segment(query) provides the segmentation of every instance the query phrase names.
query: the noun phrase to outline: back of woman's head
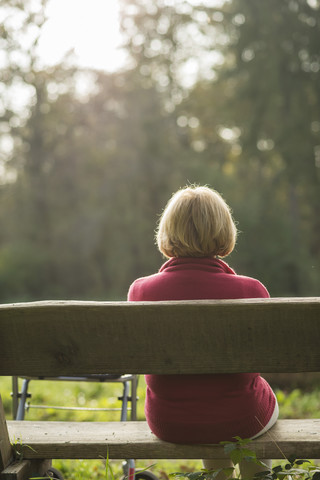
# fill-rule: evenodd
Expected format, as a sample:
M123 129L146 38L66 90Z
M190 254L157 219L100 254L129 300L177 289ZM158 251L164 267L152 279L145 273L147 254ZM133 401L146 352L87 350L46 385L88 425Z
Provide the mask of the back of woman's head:
M218 256L223 257L231 253L234 247L236 240L237 231L228 206L219 194L215 191L207 187L201 187L191 186L182 189L176 192L169 201L161 217L156 237L159 250L167 257L211 257Z

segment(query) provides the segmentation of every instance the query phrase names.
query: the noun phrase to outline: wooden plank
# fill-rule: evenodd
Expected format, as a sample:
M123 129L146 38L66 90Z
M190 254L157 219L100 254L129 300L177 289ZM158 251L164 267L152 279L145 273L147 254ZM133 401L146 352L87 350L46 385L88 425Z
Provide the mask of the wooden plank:
M45 460L34 459L30 460L24 460L15 462L11 464L4 470L0 474L0 480L29 480L30 477L35 477L39 478L43 476L51 465L52 464L51 460Z
M0 472L10 463L12 456L12 449L9 437L5 415L1 397L0 395Z
M164 442L156 438L150 431L146 422L25 422L9 421L8 426L11 438L15 437L21 440L24 458L44 458L75 459L79 458L88 459L106 458L108 453L110 459L134 458L139 459L179 459L224 458L223 447L213 445L181 445ZM282 459L284 455L297 455L301 458L320 458L320 418L312 420L279 420L270 431L250 444L250 448L254 449L260 458Z
M24 461L15 462L11 464L5 469L0 473L0 479L3 480L26 480L28 479L28 475L30 472L30 468L31 460L22 460Z
M267 299L207 301L130 303L124 302L40 302L0 306L0 375L52 375L74 375L86 373L153 373L157 374L247 372L289 372L320 371L320 350L318 346L320 335L320 297L312 298Z

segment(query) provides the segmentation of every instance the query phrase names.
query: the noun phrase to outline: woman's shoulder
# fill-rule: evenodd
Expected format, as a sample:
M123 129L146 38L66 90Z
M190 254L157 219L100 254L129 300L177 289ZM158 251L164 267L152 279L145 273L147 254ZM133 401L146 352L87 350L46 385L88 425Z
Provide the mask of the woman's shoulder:
M237 275L233 277L233 281L239 285L239 286L246 294L245 298L268 298L270 297L269 293L267 289L262 282L252 277L241 275Z
M141 301L145 299L145 292L152 288L158 281L160 275L159 273L155 273L150 275L138 278L130 285L128 293L128 301Z

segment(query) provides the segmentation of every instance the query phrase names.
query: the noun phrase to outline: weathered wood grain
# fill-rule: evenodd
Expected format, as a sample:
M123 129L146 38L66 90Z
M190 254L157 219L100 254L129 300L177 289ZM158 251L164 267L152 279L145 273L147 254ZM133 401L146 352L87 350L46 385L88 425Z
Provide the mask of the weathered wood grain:
M19 460L7 466L0 474L1 480L24 480L32 478L36 479L37 478L41 479L45 474L51 465L51 460L31 459L33 460Z
M6 305L0 305L0 375L39 376L78 375L100 373L120 373L191 374L249 372L320 372L320 366L320 298L291 298L284 299L126 303L54 301ZM58 458L67 459L108 457L112 459L135 458L151 459L169 458L224 458L223 447L215 445L182 445L163 442L153 435L145 422L9 422L8 426L10 437L22 452L25 464L34 467L36 458L40 460ZM300 458L320 458L320 419L305 420L281 420L267 433L249 444L259 457L279 459L297 454ZM11 450L2 413L1 436L2 469L10 460ZM26 473L21 470L19 474L24 480Z
M12 458L12 448L10 442L3 406L2 401L0 395L0 472L9 464Z
M89 459L106 458L108 453L110 459L121 459L126 458L145 459L206 458L224 458L223 447L214 445L181 445L164 442L156 438L150 431L146 422L30 422L26 421L20 422L9 421L8 425L10 436L21 441L24 458L74 459L81 458ZM320 419L314 420L279 420L269 432L252 442L249 447L255 451L259 458L268 458L281 459L290 455L296 455L300 458L320 458Z
M256 371L263 372L306 372L320 371L320 350L318 346L320 335L320 298L290 298L278 299L126 303L55 301L0 305L0 375L36 376L41 375L73 375L87 373L151 373L160 374L227 373Z

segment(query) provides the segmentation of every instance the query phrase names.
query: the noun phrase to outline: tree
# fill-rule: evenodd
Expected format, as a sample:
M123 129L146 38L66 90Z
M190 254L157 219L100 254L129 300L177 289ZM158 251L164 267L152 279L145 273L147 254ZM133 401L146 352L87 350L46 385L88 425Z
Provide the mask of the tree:
M220 191L233 208L241 233L231 261L239 272L260 278L274 295L310 295L319 293L319 153L320 149L319 88L319 3L314 0L283 0L280 5L272 0L235 0L223 3L158 0L123 0L123 26L131 62L127 69L111 74L70 68L68 61L46 70L41 66L37 54L37 39L45 20L45 2L9 0L0 4L0 12L4 19L2 30L6 62L1 74L1 87L6 93L1 107L2 163L2 183L0 189L0 222L6 227L0 230L0 291L2 301L48 298L75 298L124 299L130 282L139 276L154 273L162 260L155 247L153 235L158 216L172 192L188 183L208 184ZM76 83L84 74L92 88L85 97L79 94ZM25 43L12 20L20 22L20 30L34 32ZM17 84L26 94L24 103L17 105L15 95Z
M317 156L319 140L319 101L320 57L316 46L320 39L320 7L318 2L291 1L277 2L259 2L238 0L225 5L223 10L224 20L223 26L230 40L223 50L226 60L219 74L221 82L233 83L234 87L229 93L225 106L225 125L230 128L236 127L240 133L238 142L242 150L239 160L238 175L242 178L249 175L260 190L261 219L269 218L268 229L273 223L279 227L282 222L287 234L282 235L277 254L281 272L286 270L287 291L297 295L317 291L319 272L313 277L312 266L319 265L319 226L320 174ZM268 251L274 255L275 249L266 248L265 261L269 256Z
M280 4L276 1L234 0L217 6L200 1L195 5L182 1L173 2L140 0L135 3L125 0L126 10L123 23L129 38L127 43L137 70L146 81L156 84L171 100L171 108L176 114L188 154L188 166L194 177L204 179L225 193L246 231L245 243L239 243L238 252L234 257L235 263L246 272L264 278L272 293L302 295L318 291L319 279L319 136L319 56L317 46L319 42L319 1L286 0ZM198 69L199 75L193 78L193 82L183 81L182 73L194 53L207 68ZM254 256L247 254L245 250L257 252ZM192 37L192 49L188 42Z
M38 67L36 48L32 53L34 61L15 73L30 88L31 96L26 108L25 120L10 128L10 134L17 142L5 161L15 174L12 182L3 183L0 215L6 227L0 242L0 269L1 295L3 300L51 298L124 298L131 280L143 272L149 273L158 267L159 261L154 244L153 234L158 214L173 189L171 184L182 181L174 162L178 146L173 133L177 124L163 108L162 95L155 87L149 88L138 83L135 70L112 75L95 72L82 72L62 64L50 69ZM81 74L89 75L93 91L83 98L77 93L77 77ZM8 61L8 71L15 67Z

